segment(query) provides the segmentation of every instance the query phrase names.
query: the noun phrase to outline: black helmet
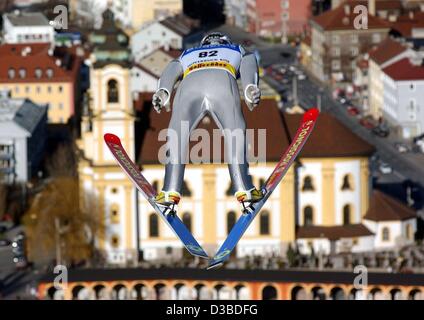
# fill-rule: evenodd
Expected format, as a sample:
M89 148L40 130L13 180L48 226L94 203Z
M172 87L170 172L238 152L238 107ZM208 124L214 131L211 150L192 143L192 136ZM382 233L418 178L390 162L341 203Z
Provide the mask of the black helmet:
M219 32L213 32L208 34L201 40L200 44L201 46L208 45L215 43L224 44L231 44L231 41L229 37Z

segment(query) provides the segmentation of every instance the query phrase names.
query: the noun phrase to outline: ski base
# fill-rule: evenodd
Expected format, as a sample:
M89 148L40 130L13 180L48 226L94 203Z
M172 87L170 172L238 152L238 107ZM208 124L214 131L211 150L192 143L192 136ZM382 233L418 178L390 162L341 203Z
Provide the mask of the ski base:
M264 191L264 197L259 202L253 203L243 208L243 212L242 214L233 227L226 239L215 255L210 261L207 270L217 268L222 265L229 258L231 253L249 226L261 209L271 194L283 178L306 142L312 132L320 111L314 108L305 112L301 123L290 145L279 161L276 167L267 180L262 188Z
M209 257L184 224L171 207L158 205L154 200L156 195L156 191L140 172L137 167L127 154L119 138L115 134L106 133L104 137L105 142L118 163L136 187L166 224L171 228L176 235L182 242L191 255L207 259L209 259Z

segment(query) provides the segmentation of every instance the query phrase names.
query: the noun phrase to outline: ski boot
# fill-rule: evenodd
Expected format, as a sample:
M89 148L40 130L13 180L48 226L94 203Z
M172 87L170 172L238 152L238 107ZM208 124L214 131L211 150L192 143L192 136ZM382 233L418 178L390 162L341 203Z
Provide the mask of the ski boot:
M242 204L246 202L249 203L254 203L260 201L263 197L264 196L261 190L255 189L257 188L253 188L245 191L239 191L235 193L235 195L238 201L242 203Z
M162 190L155 198L155 202L160 205L169 206L174 206L178 204L180 200L181 196L179 192L175 191L164 191Z

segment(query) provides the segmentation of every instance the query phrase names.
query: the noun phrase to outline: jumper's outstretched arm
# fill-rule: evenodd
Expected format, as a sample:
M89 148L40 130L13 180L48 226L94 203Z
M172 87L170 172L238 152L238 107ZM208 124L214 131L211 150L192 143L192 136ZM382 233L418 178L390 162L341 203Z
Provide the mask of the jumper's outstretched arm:
M170 109L169 105L171 94L173 90L175 83L182 77L183 73L183 68L179 60L172 60L167 66L163 72L158 82L158 88L156 92L153 96L152 102L155 109L159 113L164 106L168 112Z
M247 106L251 110L259 104L261 94L259 87L259 73L257 61L255 55L251 53L242 52L243 56L241 61L240 70L240 75L244 94Z

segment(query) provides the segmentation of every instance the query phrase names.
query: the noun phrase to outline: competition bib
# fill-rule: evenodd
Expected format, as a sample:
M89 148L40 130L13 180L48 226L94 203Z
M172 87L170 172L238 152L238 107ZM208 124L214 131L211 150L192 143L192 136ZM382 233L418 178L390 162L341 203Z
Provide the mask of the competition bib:
M180 61L184 70L184 77L186 77L189 73L206 68L213 68L224 69L236 78L239 70L242 54L238 45L212 45L210 46L206 46L189 49L184 51L180 58Z

